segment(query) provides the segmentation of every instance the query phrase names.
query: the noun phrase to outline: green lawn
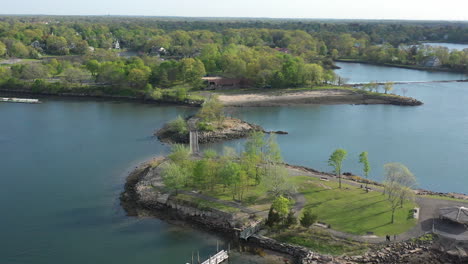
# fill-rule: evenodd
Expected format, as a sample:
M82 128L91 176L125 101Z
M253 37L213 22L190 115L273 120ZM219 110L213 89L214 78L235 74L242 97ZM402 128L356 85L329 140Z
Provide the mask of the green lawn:
M374 191L367 193L361 189L347 184L343 184L343 189L338 189L338 183L332 182L321 181L315 178L304 176L298 176L290 179L299 186L299 191L304 194L307 201L306 208L313 208L314 212L318 215L318 220L331 225L331 228L337 230L353 234L362 235L368 232L374 232L374 234L381 236L388 234L399 234L408 230L416 224L416 220L411 218L410 210L417 206L412 202L406 202L402 208L398 208L395 214L395 223L391 224L391 214L390 205L386 198L382 193Z

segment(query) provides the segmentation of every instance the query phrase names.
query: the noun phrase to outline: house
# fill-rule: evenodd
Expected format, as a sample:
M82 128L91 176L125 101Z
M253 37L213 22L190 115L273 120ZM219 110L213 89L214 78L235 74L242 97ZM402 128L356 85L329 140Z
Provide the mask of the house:
M423 61L423 66L426 67L440 67L442 64L439 58L435 57L436 56L431 56Z
M120 49L120 44L118 40L114 41L116 42L113 42L112 47L114 49Z
M154 55L159 57L160 56L167 55L167 50L165 48L161 47L156 47L154 46L150 49L149 54Z
M228 78L217 76L213 77L201 77L203 78L201 79L205 81L207 85L207 89L213 90L218 89L241 88L246 87L250 87L252 84L250 80L243 78Z

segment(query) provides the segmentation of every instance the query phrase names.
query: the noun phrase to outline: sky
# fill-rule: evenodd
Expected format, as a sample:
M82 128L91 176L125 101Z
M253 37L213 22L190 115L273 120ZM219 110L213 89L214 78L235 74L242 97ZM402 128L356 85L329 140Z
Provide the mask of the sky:
M258 17L281 18L325 18L348 19L394 19L417 20L468 20L468 0L336 0L198 0L194 1L186 0L46 0L0 0L0 14L36 14L59 15L122 15L165 16L214 17Z

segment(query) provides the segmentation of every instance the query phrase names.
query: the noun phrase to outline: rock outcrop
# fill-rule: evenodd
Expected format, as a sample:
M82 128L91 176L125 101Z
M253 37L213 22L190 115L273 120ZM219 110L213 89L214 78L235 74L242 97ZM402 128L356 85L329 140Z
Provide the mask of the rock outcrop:
M198 130L198 138L200 144L217 142L248 137L252 132L257 131L261 131L265 133L276 134L281 134L283 135L288 133L284 131L265 131L261 126L254 124L249 123L236 118L227 117L224 121L222 127L212 131L208 131ZM162 142L171 143L182 143L186 144L189 143L189 133L181 134L172 132L167 124L164 127L154 133ZM197 121L195 117L192 117L187 120L187 123L191 122L196 123Z

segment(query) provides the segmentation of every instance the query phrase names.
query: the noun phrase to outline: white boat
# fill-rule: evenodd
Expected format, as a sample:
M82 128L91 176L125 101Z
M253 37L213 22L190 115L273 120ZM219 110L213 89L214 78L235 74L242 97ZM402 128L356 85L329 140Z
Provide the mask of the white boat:
M0 102L6 102L23 103L40 103L42 102L37 99L33 99L21 98L0 98Z

